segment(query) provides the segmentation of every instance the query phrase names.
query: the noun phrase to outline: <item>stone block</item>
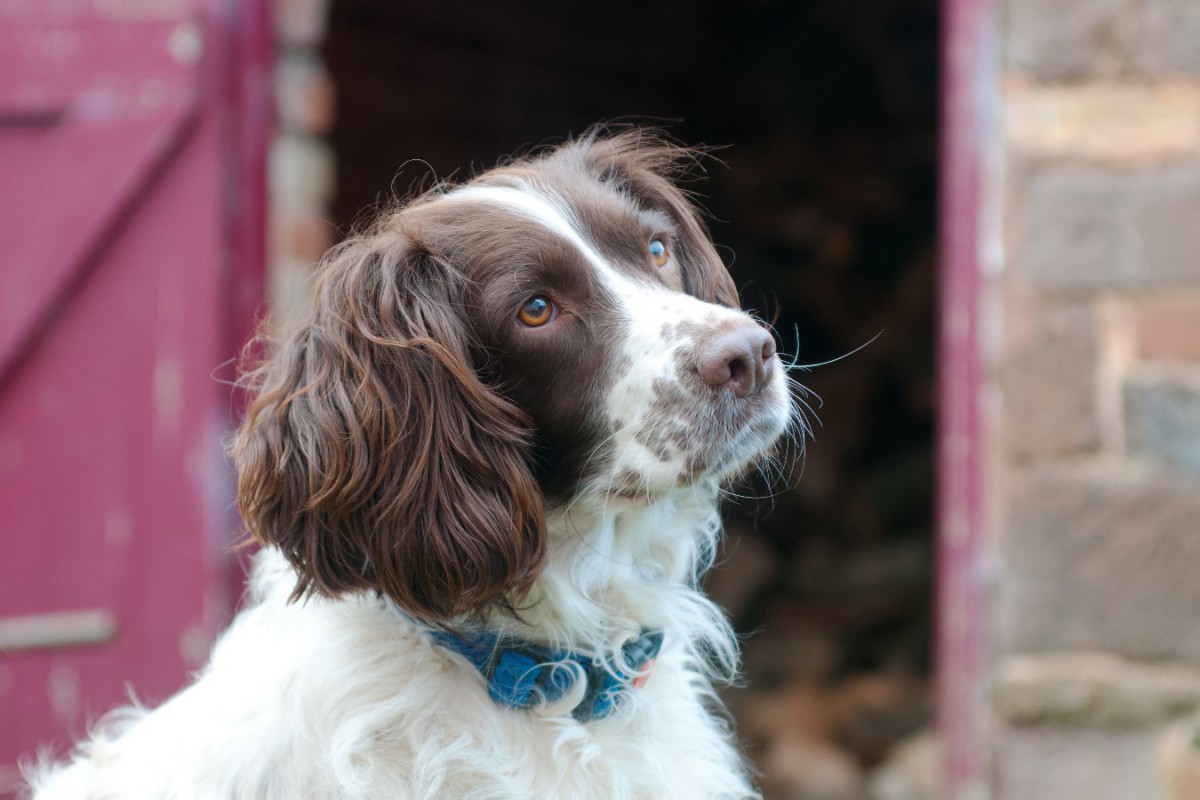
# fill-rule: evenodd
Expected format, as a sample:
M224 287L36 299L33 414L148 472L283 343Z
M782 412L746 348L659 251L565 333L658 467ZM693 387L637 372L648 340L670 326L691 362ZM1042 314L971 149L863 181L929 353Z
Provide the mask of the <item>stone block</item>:
M1193 800L1200 797L1200 718L1194 718L1173 726L1164 733L1159 746L1159 764L1169 800Z
M1024 182L1016 181L1011 206L1014 210L1012 264L1032 285L1043 290L1092 291L1114 288L1148 288L1200 281L1200 170L1193 166L1126 171L1110 170L1084 165L1039 166Z
M1005 0L1003 9L1002 38L1006 66L1028 72L1041 78L1055 80L1075 79L1087 75L1116 73L1125 61L1137 28L1134 0Z
M1154 74L1200 74L1200 4L1192 0L1143 0L1140 10L1139 31L1136 61L1143 71Z
M1149 664L1134 662L1105 653L1057 653L1042 655L1007 656L1001 660L996 671L993 693L996 709L1005 721L1024 725L1042 723L1091 727L1130 728L1164 723L1200 708L1200 669L1181 665Z
M1036 728L1011 728L1001 732L995 755L995 800L1164 800L1166 795L1157 763L1157 731L1094 731L1066 728L1040 727Z
M1139 375L1129 378L1124 385L1125 423L1129 451L1132 455L1147 459L1157 464L1200 478L1200 371L1186 378L1178 376L1162 375ZM1200 519L1196 520L1196 534L1200 538Z
M1147 360L1168 363L1185 363L1200 364L1200 291L1187 294L1176 294L1138 298L1133 305L1138 355Z
M335 190L336 165L331 146L316 137L285 135L276 138L271 147L269 170L270 197L274 213L299 213L319 216L324 215Z
M1004 440L1011 455L1022 458L1093 451L1100 446L1100 429L1097 405L1096 373L1099 349L1095 322L1091 308L1081 303L1056 304L1039 302L1026 293L1010 293L1004 315L1024 318L1005 322L1009 329L1021 333L1010 338L1000 365L998 378L1003 400Z
M330 0L274 0L275 31L278 41L285 47L317 47L325 40L327 30Z
M1020 70L1049 81L1070 81L1088 77L1171 76L1200 74L1200 5L1192 0L1006 0L1003 11L1002 34L1004 60L1008 68Z
M276 220L278 228L272 239L274 246L274 254L291 260L298 263L316 264L333 244L336 232L332 222L315 216L279 214Z
M1130 216L1128 222L1140 240L1145 268L1144 278L1148 283L1169 282L1185 282L1200 283L1200 170L1176 168L1142 173L1135 182L1130 197ZM1200 38L1194 45L1200 49Z
M1014 474L1004 502L1008 518L999 544L1001 564L996 599L999 645L1007 652L1108 651L1136 660L1200 663L1200 488L1197 482L1129 469L1112 470L1095 467L1024 469Z
M277 66L276 75L276 99L280 126L284 131L313 135L325 135L331 130L335 112L335 93L331 77L321 61L315 55L305 52L284 53Z
M1009 147L1023 155L1094 161L1123 166L1146 165L1190 156L1200 151L1200 81L1173 81L1151 84L1139 82L1042 85L1023 80L1012 79L1006 82L1004 97L1005 130Z
M313 303L314 269L312 264L302 263L283 258L273 259L269 273L268 292L272 326L278 333L287 333L295 330L308 319Z

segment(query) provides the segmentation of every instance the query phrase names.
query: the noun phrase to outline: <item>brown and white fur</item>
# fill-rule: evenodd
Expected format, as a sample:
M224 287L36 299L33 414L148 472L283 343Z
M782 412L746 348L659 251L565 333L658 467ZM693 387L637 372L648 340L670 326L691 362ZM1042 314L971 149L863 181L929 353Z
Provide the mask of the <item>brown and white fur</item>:
M692 156L657 137L633 130L613 137L600 132L430 193L382 216L370 231L334 248L321 267L311 314L300 330L274 346L249 380L257 395L233 444L242 514L264 550L256 556L248 601L193 684L155 710L128 708L109 715L68 764L31 770L35 798L243 798L600 799L745 798L757 796L710 683L736 671L736 642L722 613L696 589L720 536L720 487L765 457L794 419L787 378L770 333L739 308L736 290L689 199L671 182ZM531 710L504 709L487 697L482 677L464 659L432 643L429 626L483 627L559 648L614 654L644 627L665 631L664 649L644 686L630 690L613 715L583 724L569 714L580 693Z

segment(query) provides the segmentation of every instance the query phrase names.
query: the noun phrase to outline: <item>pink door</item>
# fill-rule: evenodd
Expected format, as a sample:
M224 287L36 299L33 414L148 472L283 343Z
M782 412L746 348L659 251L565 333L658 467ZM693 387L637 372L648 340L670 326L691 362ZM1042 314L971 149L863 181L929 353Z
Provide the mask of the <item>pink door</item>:
M47 744L60 754L101 712L124 699L130 685L146 703L164 699L203 661L215 632L231 613L241 573L229 546L237 529L230 472L220 442L229 432L239 401L226 382L260 300L263 220L262 175L267 85L266 0L10 0L0 5L0 431L0 793L14 782L16 760Z

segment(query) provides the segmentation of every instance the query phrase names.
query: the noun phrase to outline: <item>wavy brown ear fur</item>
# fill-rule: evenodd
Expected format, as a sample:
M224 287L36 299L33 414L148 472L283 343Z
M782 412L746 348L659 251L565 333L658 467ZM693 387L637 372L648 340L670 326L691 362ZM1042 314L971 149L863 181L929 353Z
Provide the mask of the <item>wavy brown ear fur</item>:
M498 606L507 608L528 589L544 560L545 540L542 498L528 465L528 421L521 411L483 384L470 364L471 334L460 316L474 287L451 265L429 253L402 229L402 214L395 214L372 234L348 241L328 256L320 274L312 318L247 377L257 395L231 449L239 475L238 500L244 518L258 541L281 548L300 575L293 599L312 593L331 596L362 589L377 589L414 615L433 621Z
M682 262L688 265L683 275L686 291L701 300L740 309L740 303L735 283L713 249L708 231L695 206L684 199L688 194L678 185L699 169L698 159L702 152L676 144L651 130L637 128L612 136L606 136L604 127L589 131L580 141L588 159L599 173L622 184L638 199L668 214L679 228L680 238L678 242Z

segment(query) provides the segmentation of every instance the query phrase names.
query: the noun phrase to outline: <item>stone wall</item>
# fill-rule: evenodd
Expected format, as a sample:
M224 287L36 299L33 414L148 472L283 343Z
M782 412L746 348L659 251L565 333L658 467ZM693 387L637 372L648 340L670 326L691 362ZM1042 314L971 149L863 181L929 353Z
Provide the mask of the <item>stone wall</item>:
M999 567L994 586L995 797L1016 800L1076 798L1111 800L1200 797L1200 396L1200 5L1192 0L1007 0L1001 4L1002 112L1004 125L1002 270L990 278L988 307L1000 309L988 364L997 403L991 501Z
M326 38L330 0L275 0L276 71L275 82L277 133L271 147L269 169L269 195L270 209L268 243L269 274L268 291L271 316L277 325L287 327L294 324L299 313L307 307L311 296L311 278L315 265L335 239L334 225L329 221L336 180L336 162L328 138L333 127L335 107L334 87L320 51Z

